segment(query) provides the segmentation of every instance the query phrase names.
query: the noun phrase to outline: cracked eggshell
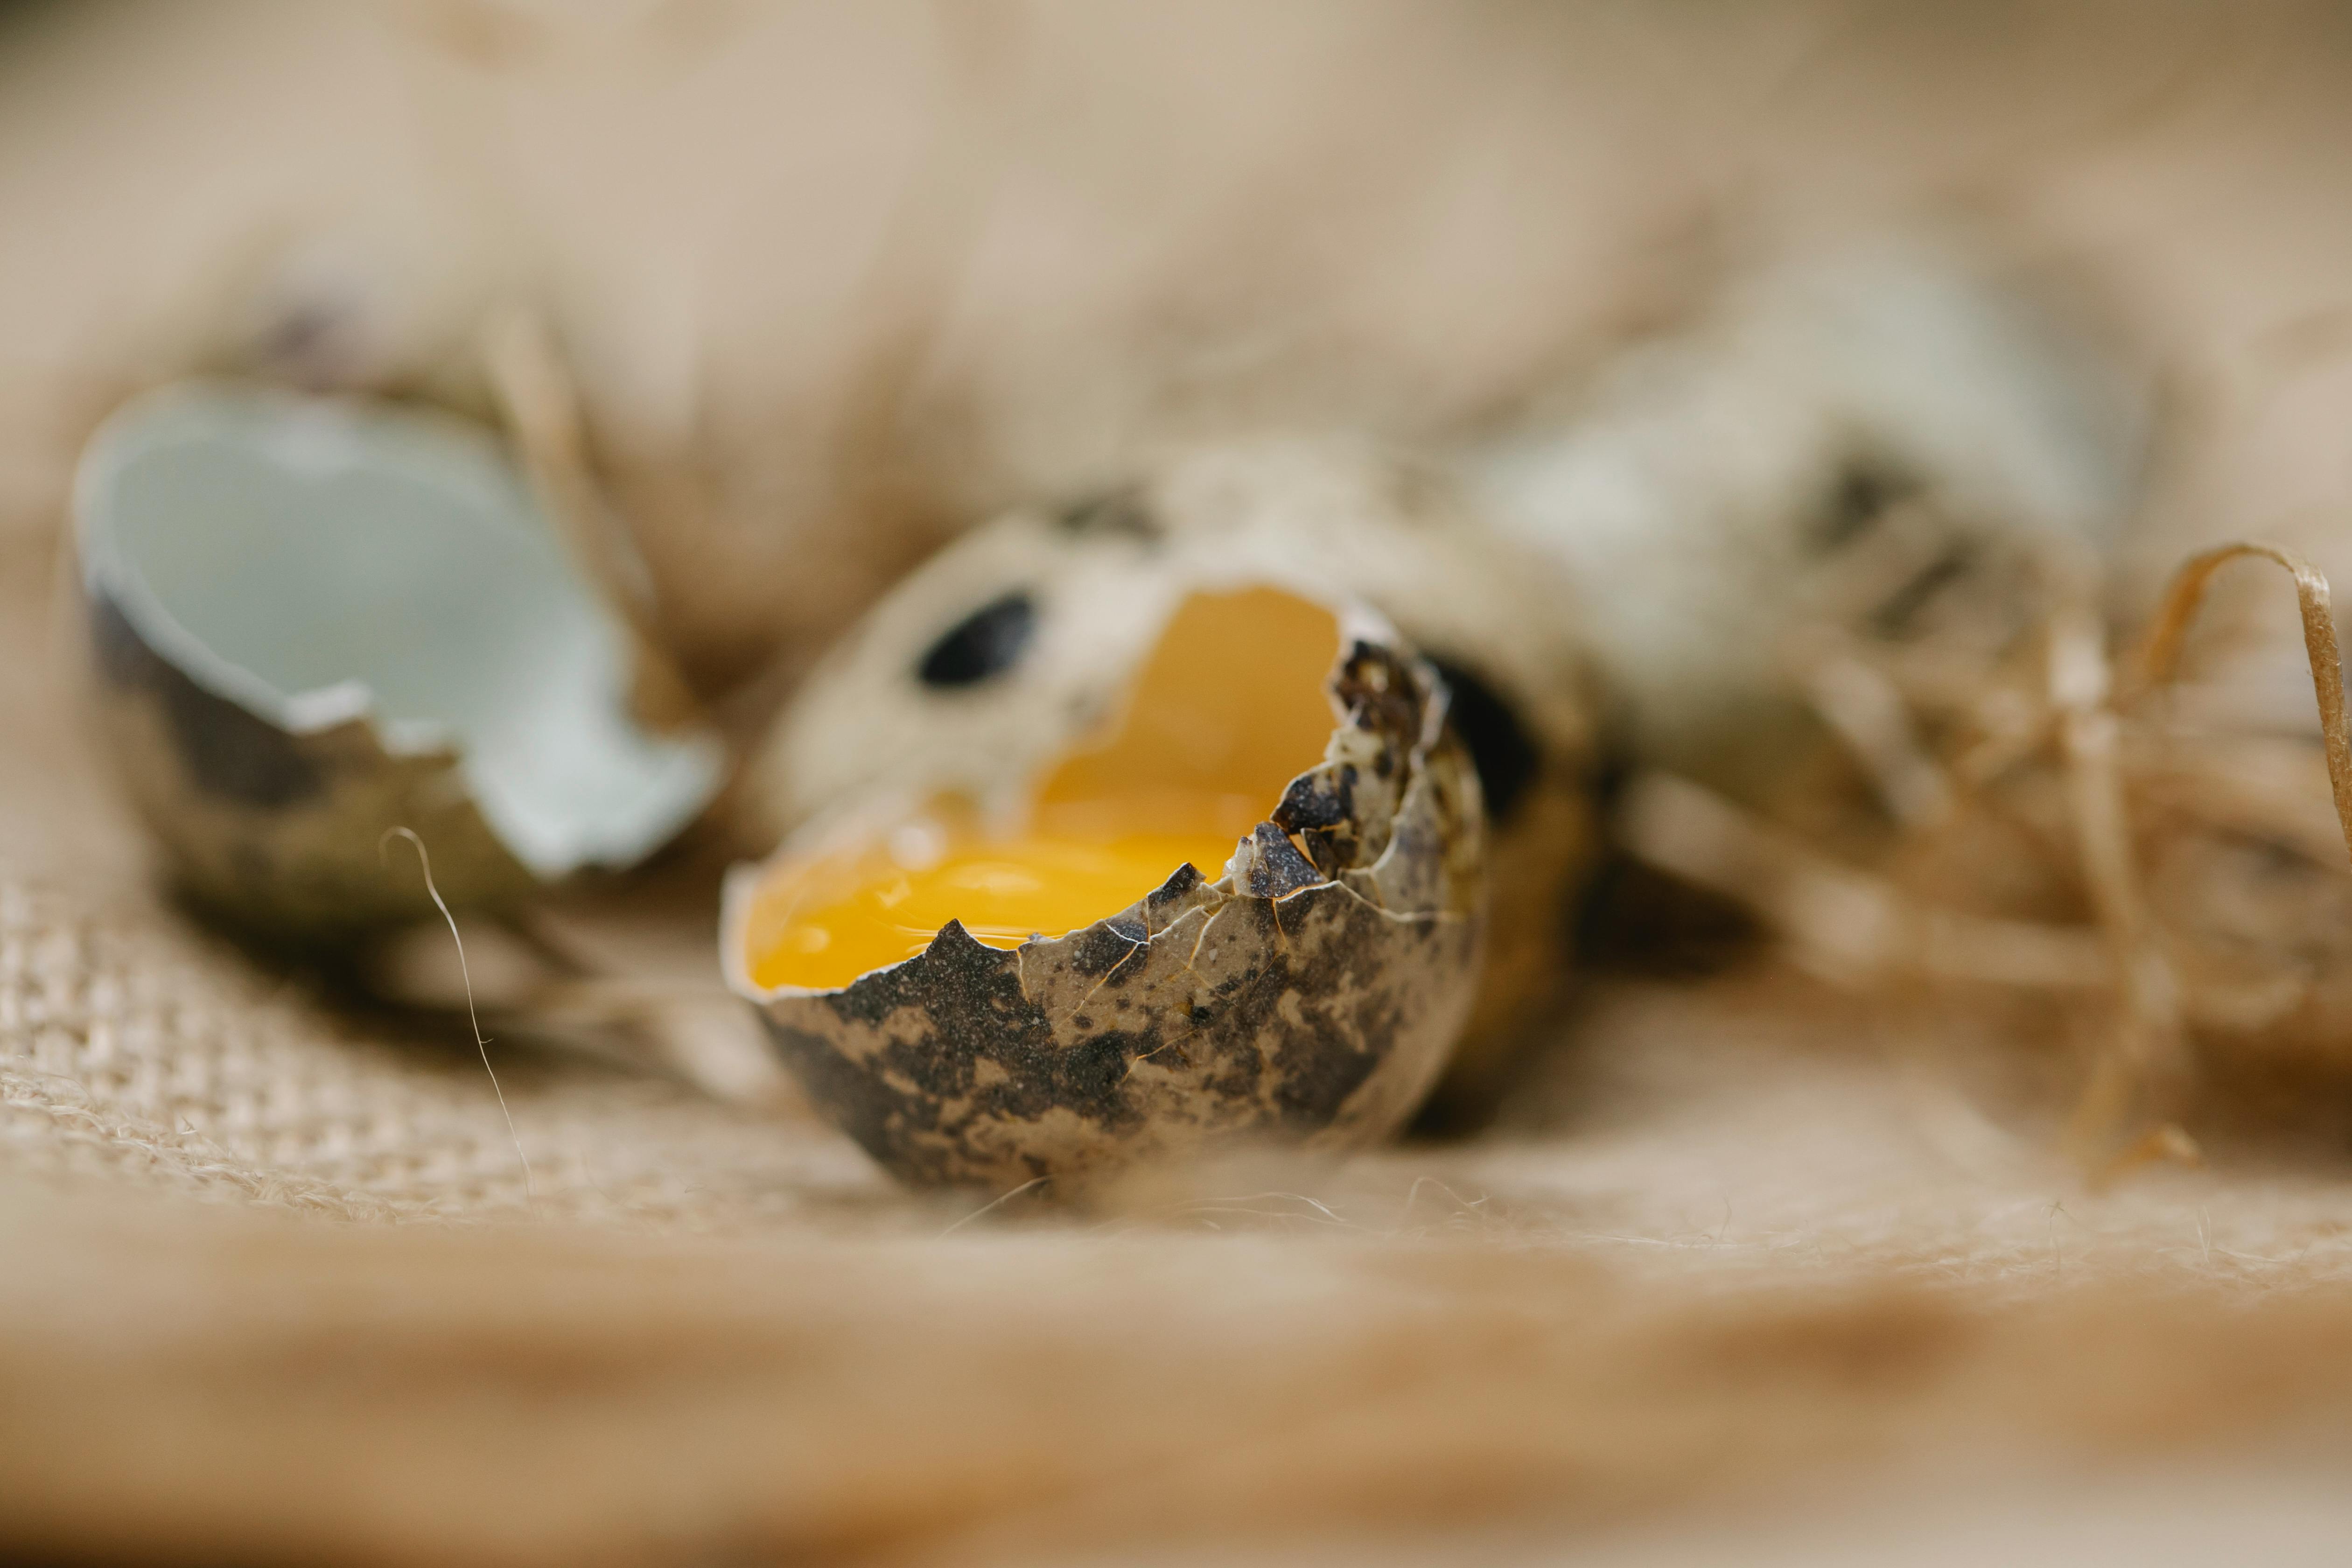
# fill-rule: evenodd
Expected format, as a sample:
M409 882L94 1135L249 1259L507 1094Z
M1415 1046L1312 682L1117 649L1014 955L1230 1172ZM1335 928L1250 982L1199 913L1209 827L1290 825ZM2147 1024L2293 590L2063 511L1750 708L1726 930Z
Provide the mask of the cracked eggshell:
M1451 689L1451 712L1481 774L1489 816L1491 937L1476 1011L1456 1059L1459 1075L1486 1075L1507 1057L1567 973L1569 911L1597 852L1592 814L1596 705L1573 591L1554 562L1497 535L1431 468L1349 440L1279 440L1191 449L1146 466L1136 479L1061 508L1017 508L955 542L900 583L810 676L746 771L747 837L761 847L889 793L952 791L988 803L1015 793L1109 712L1175 601L1192 587L1256 575L1314 584L1375 607L1434 663Z
M282 937L318 941L432 913L419 877L388 869L379 846L389 828L410 826L430 846L436 884L453 905L508 902L588 868L624 868L651 853L700 811L722 780L724 752L711 733L652 733L629 710L630 641L562 550L496 440L478 426L423 410L219 384L171 387L126 405L93 437L77 476L75 542L96 730L134 805L192 897L237 923Z
M763 989L751 979L747 937L760 868L740 867L730 879L721 927L722 959L730 984L756 1005L776 1047L822 1110L896 1175L913 1184L1009 1188L1041 1177L1076 1181L1239 1140L1273 1138L1319 1151L1359 1147L1396 1131L1434 1084L1472 1007L1485 931L1485 842L1476 774L1444 722L1444 688L1397 637L1360 612L1343 619L1340 654L1327 687L1341 717L1321 764L1298 775L1213 881L1187 865L1139 902L1059 939L1033 938L1011 952L984 946L951 921L923 952L834 990ZM1167 615L1134 628L1150 639Z

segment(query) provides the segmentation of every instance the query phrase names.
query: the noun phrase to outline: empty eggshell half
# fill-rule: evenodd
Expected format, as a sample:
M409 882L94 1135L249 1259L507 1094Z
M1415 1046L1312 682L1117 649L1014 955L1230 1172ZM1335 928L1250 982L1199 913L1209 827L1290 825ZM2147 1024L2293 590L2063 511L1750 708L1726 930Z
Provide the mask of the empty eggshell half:
M658 847L702 808L722 780L724 749L708 731L653 732L632 716L630 637L567 554L499 443L479 426L424 409L200 383L169 388L126 405L92 439L77 477L76 538L98 728L134 802L190 893L236 921L288 935L321 938L431 911L418 877L387 869L379 843L392 827L412 827L430 847L439 889L455 904L508 900L586 868L625 868Z
M799 832L763 866L738 868L726 889L721 963L818 1107L906 1181L1006 1188L1041 1177L1081 1178L1243 1138L1343 1150L1389 1134L1412 1112L1442 1070L1475 1000L1485 932L1485 831L1475 770L1445 722L1444 685L1380 617L1284 584L1198 578L1122 610L1133 619L1127 657L1092 670L1114 693L1096 725L1035 770L865 804Z

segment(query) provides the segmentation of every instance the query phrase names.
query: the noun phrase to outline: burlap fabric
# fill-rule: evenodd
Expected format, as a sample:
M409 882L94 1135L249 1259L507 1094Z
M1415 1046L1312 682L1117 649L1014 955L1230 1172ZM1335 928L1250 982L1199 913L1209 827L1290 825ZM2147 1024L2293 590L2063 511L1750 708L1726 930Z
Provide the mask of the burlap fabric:
M288 996L231 951L156 920L79 918L59 897L12 879L0 885L0 1067L9 1118L1 1154L19 1175L68 1184L104 1174L187 1195L239 1200L349 1219L524 1217L740 1229L824 1205L829 1193L873 1194L880 1185L851 1152L803 1121L737 1111L676 1084L619 1074L551 1070L544 1061L509 1060L503 1080L513 1131L479 1060L417 1039L375 1039L319 1006Z
M1324 1166L1221 1166L1076 1214L908 1195L782 1094L726 1101L656 1071L494 1041L503 1109L460 1014L362 1010L192 927L153 891L139 841L78 742L48 608L73 447L115 396L216 350L258 235L295 212L379 259L457 257L557 298L616 478L695 668L708 679L818 644L931 526L842 528L818 459L898 342L839 300L885 229L970 239L968 278L896 273L883 297L952 296L921 376L932 516L1094 477L1143 429L1321 418L1426 434L1592 351L1717 247L1731 206L1789 221L1959 205L2127 323L2186 406L2157 469L2144 555L2346 505L2344 24L2294 8L2023 7L1998 26L1938 7L1768 6L1690 23L1549 8L1296 7L1273 37L1256 6L1201 9L1182 47L1138 15L1041 9L1028 41L956 77L914 8L601 7L575 37L545 6L108 7L5 64L0 122L0 1556L205 1563L1541 1561L2320 1561L2352 1531L2341 1479L2352 1411L2352 1189L2338 1140L2295 1142L2274 1121L2210 1142L2211 1163L2092 1190L2055 1150L2070 1067L2018 1052L2001 1011L1951 997L1856 1001L1769 971L1696 984L1618 979L1586 997L1486 1134ZM1030 107L944 142L1011 163L993 226L867 199L904 172L940 90L993 103L1011 79ZM429 265L352 353L434 337L471 296ZM643 921L675 952L709 941L709 889ZM805 152L879 147L868 169ZM1139 392L1133 361L1177 365Z
M530 1189L479 1060L322 1010L158 916L75 917L67 900L11 880L0 899L0 1538L19 1549L171 1561L659 1562L845 1556L920 1562L1282 1559L1549 1561L1570 1540L1600 1562L1781 1551L1792 1561L1882 1561L1933 1532L2021 1552L2050 1527L2148 1535L2138 1561L2197 1561L2224 1542L2305 1549L2352 1526L2332 1481L2352 1387L2352 1268L2339 1180L2306 1170L2158 1173L2106 1194L2086 1193L2038 1134L1994 1126L1969 1100L1879 1055L1886 1027L1784 981L1616 992L1594 1026L1626 1061L1559 1060L1502 1132L1468 1147L1405 1149L1347 1166L1217 1168L1086 1215L979 1214L894 1193L841 1140L786 1110L747 1111L610 1068L506 1060L506 1099L532 1171ZM1963 1048L1914 1020L1894 1037Z

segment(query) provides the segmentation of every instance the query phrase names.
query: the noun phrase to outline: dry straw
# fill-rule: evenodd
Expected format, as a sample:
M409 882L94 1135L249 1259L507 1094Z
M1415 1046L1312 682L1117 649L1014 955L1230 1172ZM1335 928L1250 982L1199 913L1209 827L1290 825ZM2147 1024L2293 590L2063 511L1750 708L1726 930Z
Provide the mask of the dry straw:
M2252 739L2192 731L2175 723L2169 702L2187 637L2219 568L2243 556L2273 561L2294 576L2320 718L2326 773L2345 853L2352 857L2352 743L2327 581L2308 561L2276 544L2233 542L2183 563L2119 683L2084 574L2045 569L2046 611L2035 631L1990 660L1955 659L1947 647L1869 645L1818 635L1801 652L1805 688L1895 829L1850 858L1685 779L1651 774L1627 793L1617 827L1633 855L1744 904L1811 972L1854 989L1963 981L2095 999L2101 1016L2066 1143L2095 1177L2196 1149L2180 1125L2216 1083L2252 1068L2274 1075L2343 1071L2331 1040L2328 968L2286 904L2252 886L2225 847L2254 843L2327 883L2347 864L2316 838L2295 772ZM2264 908L2253 929L2208 930L2205 907ZM2248 763L2268 779L2248 789Z

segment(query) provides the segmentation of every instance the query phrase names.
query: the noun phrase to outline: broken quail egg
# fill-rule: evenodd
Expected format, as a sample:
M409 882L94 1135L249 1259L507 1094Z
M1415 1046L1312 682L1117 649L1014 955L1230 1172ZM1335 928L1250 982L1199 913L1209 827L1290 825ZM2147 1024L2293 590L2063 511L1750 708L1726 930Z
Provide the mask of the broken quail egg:
M389 829L410 827L430 846L440 890L457 905L509 900L588 868L623 868L645 858L700 811L721 782L725 754L716 735L690 727L657 733L632 712L633 643L547 523L500 444L480 426L421 409L221 384L190 384L152 394L118 412L90 441L77 478L76 541L98 729L132 801L192 896L236 921L283 935L317 939L431 912L418 878L388 872L378 847Z
M1571 900L1592 858L1593 700L1572 592L1552 563L1494 532L1428 468L1355 441L1272 439L1183 450L1146 465L1137 478L1059 508L1019 507L958 540L903 581L811 675L748 770L745 795L761 845L893 789L984 794L1003 779L1036 776L1117 705L1125 677L1186 584L1235 571L1315 584L1378 609L1440 671L1449 689L1449 713L1480 774L1487 817L1491 921L1478 1001L1446 1088L1472 1100L1562 983Z
M763 866L739 868L726 889L721 962L818 1106L884 1165L908 1182L1007 1188L1039 1178L1079 1179L1245 1137L1340 1150L1399 1127L1435 1082L1473 1005L1485 927L1483 816L1475 772L1445 722L1444 685L1379 617L1272 574L1198 571L1095 581L1068 613L1095 634L1064 689L1039 687L1019 733L957 726L892 791L853 787L841 812L809 824ZM997 597L921 658L945 687L982 687L1036 639L1065 636L1034 602Z
M1985 659L2039 620L2042 572L2106 549L2132 500L2140 416L2125 380L2063 322L1958 252L1921 241L1890 240L1760 268L1687 327L1636 346L1564 403L1455 455L1455 473L1494 529L1563 570L1582 592L1583 623L1632 762L1677 770L1763 805L1819 739L1793 667L1802 636L1828 632L1861 649L1926 644Z

